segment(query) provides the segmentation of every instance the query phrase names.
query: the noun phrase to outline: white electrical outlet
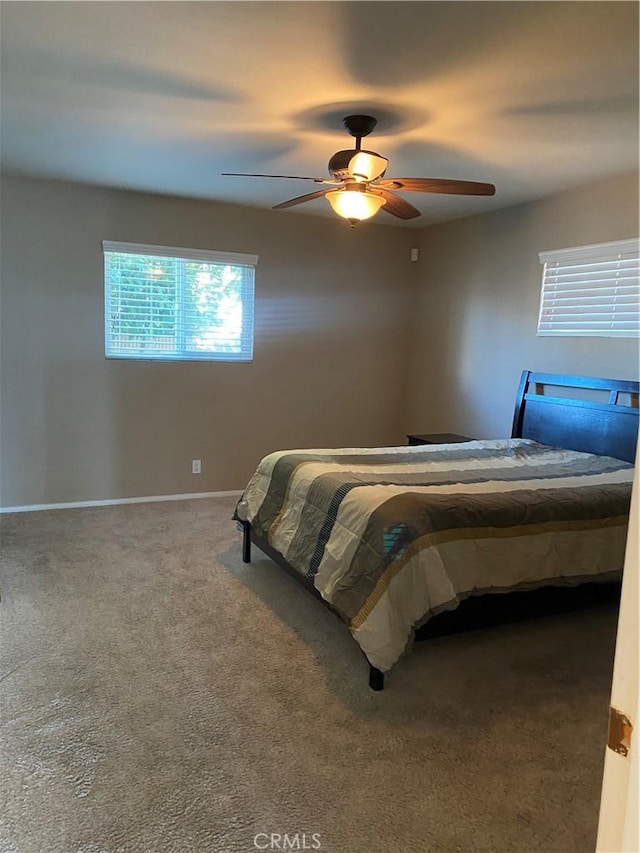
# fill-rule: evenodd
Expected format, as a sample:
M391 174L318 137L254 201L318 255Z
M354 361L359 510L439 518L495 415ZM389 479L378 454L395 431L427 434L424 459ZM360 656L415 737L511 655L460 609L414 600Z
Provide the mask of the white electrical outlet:
M192 461L192 474L200 474L201 472L201 460L199 459L195 459L193 460Z

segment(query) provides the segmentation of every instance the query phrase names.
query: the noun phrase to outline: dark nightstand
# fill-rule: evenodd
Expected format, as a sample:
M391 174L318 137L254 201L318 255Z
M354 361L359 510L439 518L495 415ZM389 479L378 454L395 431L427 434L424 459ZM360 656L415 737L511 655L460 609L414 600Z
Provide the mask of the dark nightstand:
M473 438L457 434L447 433L434 433L432 434L411 434L407 435L408 445L421 445L442 444L458 443L476 440Z

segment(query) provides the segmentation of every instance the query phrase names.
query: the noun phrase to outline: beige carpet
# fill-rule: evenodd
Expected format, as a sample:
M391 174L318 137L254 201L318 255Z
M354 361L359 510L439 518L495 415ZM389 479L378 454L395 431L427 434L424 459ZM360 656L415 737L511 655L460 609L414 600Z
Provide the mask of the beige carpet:
M230 518L234 500L219 499L4 516L2 521L1 706L0 850L22 853L188 853L192 851L256 851L256 833L301 834L319 833L320 850L341 853L590 851L594 849L617 613L608 607L422 642L392 673L382 694L368 690L366 663L344 625L268 559L257 555L249 567L240 561L240 536Z

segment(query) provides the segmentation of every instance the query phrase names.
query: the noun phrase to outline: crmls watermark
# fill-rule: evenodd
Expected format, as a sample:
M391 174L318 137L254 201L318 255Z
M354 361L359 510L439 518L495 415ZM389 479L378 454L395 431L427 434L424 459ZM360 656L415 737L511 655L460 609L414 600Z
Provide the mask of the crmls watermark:
M255 835L253 839L254 847L259 850L297 851L314 850L322 850L321 838L319 833L313 833L297 832L295 833L259 833Z

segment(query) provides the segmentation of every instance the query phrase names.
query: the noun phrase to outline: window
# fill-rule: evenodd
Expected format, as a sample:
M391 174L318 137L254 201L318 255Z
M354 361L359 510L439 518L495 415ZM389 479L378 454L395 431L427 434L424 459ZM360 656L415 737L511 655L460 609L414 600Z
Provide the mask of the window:
M104 241L105 287L105 353L107 357L143 359L252 361L253 355L254 277L258 256Z
M640 331L639 242L635 239L539 253L540 261L544 264L538 335L636 337Z

